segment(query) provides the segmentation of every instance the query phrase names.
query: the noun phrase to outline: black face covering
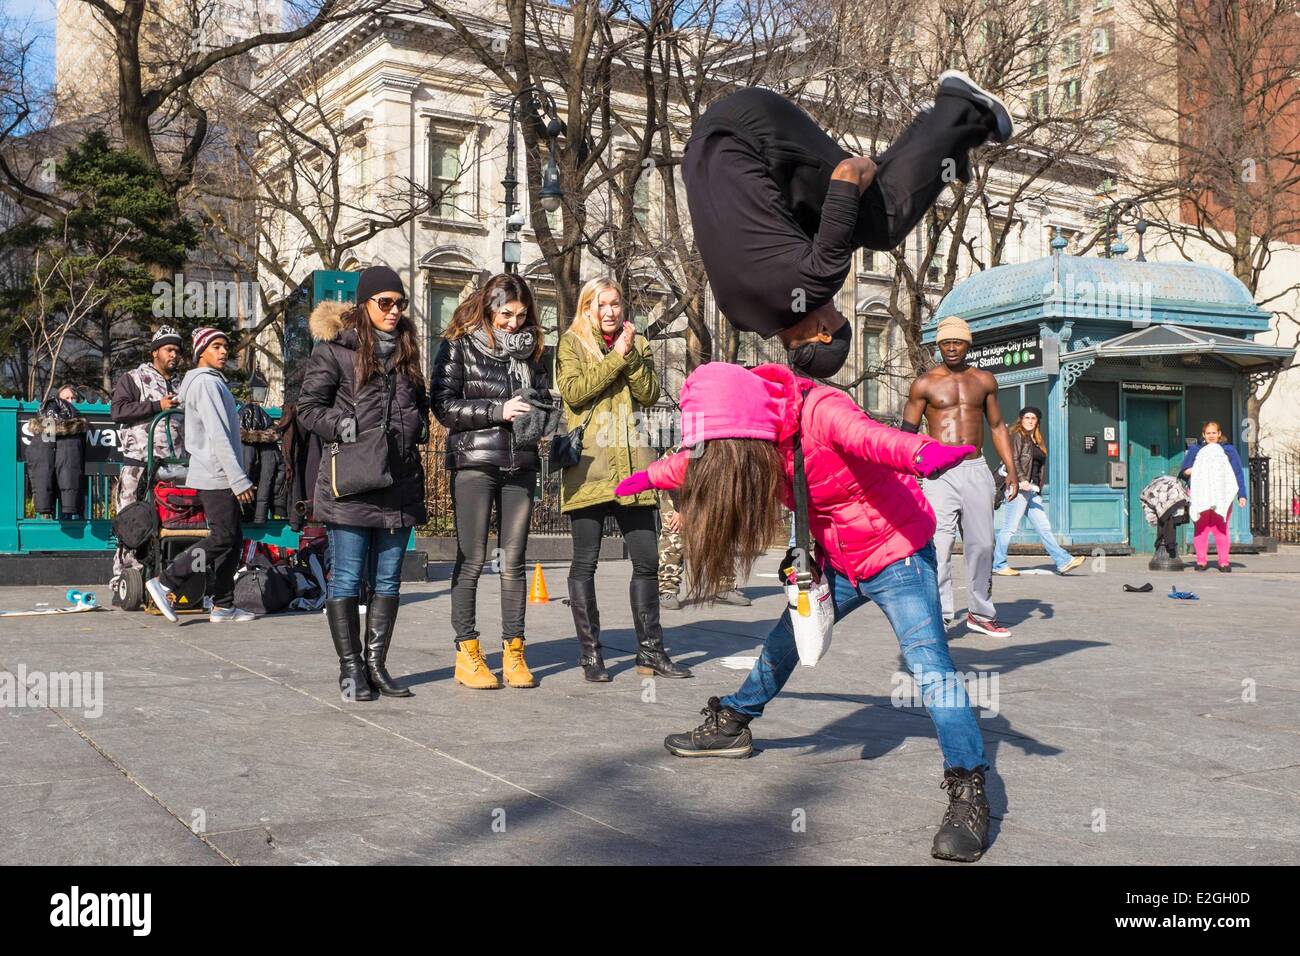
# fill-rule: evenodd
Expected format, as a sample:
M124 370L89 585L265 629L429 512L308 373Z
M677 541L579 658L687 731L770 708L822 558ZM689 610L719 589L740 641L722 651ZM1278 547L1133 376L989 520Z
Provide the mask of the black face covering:
M852 325L847 321L833 334L830 343L814 342L806 343L789 350L788 354L791 366L797 372L812 379L827 379L840 370L847 361L852 341Z

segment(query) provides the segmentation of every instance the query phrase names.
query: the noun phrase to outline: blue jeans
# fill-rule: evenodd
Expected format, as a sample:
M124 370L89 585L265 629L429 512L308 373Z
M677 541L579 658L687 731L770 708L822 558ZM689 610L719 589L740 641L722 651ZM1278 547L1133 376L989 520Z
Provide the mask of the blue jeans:
M370 583L373 593L379 595L399 595L402 560L413 529L388 529L341 525L327 525L332 563L332 570L328 588L330 599L358 597L363 576Z
M1027 514L1031 525L1039 536L1048 554L1054 562L1058 570L1062 570L1071 560L1071 555L1056 542L1050 523L1045 511L1040 494L1023 490L1015 499L1006 504L1001 529L997 536L992 569L996 571L1007 567L1007 554L1011 538L1019 528L1022 518Z
M870 600L878 604L890 622L910 672L918 677L925 706L935 725L946 768L972 769L986 765L982 737L963 682L955 675L941 618L934 546L930 543L910 557L896 561L854 587L846 577L828 564L825 568L832 591L837 622ZM722 706L753 717L762 716L765 705L778 694L799 661L788 610L769 633L760 656L739 691L722 699Z

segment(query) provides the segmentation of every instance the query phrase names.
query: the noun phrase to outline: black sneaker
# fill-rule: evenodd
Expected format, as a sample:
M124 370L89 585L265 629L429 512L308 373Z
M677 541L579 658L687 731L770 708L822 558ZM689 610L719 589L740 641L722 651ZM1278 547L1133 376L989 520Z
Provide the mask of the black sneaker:
M1218 570L1223 573L1231 573L1231 564L1224 564L1222 565L1218 565Z
M992 138L998 142L1007 142L1014 134L1014 125L1010 111L1001 99L979 86L964 72L957 70L948 70L939 75L939 91L957 94L977 103L989 112L995 120L996 128Z
M746 758L752 754L752 735L748 728L751 717L737 713L721 706L719 697L712 697L701 713L706 719L700 726L686 733L669 735L664 742L665 748L671 753L680 757L705 757Z
M986 849L989 821L989 809L985 792L984 767L973 770L947 769L940 787L949 791L949 804L932 845L933 858L963 862L976 862Z

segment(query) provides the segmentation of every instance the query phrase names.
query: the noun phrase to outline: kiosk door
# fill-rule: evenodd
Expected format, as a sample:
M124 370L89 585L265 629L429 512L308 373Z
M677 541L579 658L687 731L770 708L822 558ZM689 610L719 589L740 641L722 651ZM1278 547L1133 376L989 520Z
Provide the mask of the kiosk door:
M1127 401L1128 487L1127 491L1129 543L1139 553L1153 553L1155 545L1155 528L1147 524L1139 497L1143 488L1156 477L1172 473L1183 457L1178 424L1178 402L1152 398L1129 396Z

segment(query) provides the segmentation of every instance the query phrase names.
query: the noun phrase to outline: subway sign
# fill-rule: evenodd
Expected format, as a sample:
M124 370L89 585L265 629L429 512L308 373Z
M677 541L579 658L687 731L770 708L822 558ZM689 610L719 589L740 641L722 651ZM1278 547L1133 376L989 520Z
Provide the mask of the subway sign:
M966 360L968 364L978 369L994 373L1004 373L1023 369L1042 368L1043 356L1039 334L1035 332L994 342L975 344L969 349Z

